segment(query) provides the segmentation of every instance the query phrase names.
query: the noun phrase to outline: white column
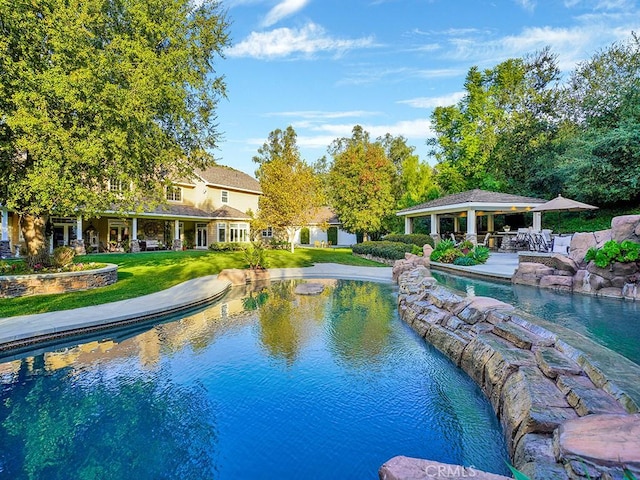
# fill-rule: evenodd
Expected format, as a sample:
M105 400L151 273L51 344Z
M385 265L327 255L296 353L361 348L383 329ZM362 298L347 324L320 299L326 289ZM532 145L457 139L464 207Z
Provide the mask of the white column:
M79 239L83 239L83 223L82 216L78 216L76 222L76 239L81 240Z
M470 235L476 235L476 211L473 209L469 209L467 212L467 234Z
M495 229L494 216L495 215L490 213L490 214L487 215L487 231L489 232L493 232Z
M138 227L137 222L137 217L133 217L132 220L132 225L131 240L137 240L137 231Z
M180 237L179 224L179 220L175 220L174 223L174 239L179 239Z
M535 230L539 231L542 229L541 216L541 212L533 212L533 230Z
M439 222L437 214L433 213L431 215L431 235L437 235L439 232Z
M454 232L456 233L460 231L460 218L457 216L455 216L454 219Z
M0 240L4 241L8 241L9 239L8 222L8 211L6 208L2 208L1 211L1 236Z
M405 226L404 228L405 234L412 234L413 232L413 218L406 216L405 219Z

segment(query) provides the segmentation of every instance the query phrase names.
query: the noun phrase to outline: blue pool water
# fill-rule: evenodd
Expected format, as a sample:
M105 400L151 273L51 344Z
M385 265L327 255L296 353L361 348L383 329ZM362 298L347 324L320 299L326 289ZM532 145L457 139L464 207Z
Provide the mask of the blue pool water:
M433 271L432 275L443 285L465 292L468 285L474 285L475 295L493 297L515 306L519 309L549 321L559 324L583 335L639 364L640 364L640 302L633 302L622 300L559 292L529 286L483 280Z
M119 332L111 338L89 339L80 344L23 354L0 365L0 478L93 479L171 479L376 478L379 466L394 455L416 456L505 474L507 454L501 430L489 404L472 380L396 318L395 292L389 285L328 280L321 296L299 296L292 291L296 282L280 282L267 290L230 299L186 317L129 332Z

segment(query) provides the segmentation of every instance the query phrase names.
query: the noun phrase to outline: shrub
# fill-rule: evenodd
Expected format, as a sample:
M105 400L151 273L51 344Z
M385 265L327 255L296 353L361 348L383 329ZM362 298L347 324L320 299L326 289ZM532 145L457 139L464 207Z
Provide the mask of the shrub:
M490 255L490 249L487 247L481 245L477 245L472 251L470 257L478 264L485 264L488 259Z
M72 263L75 256L75 251L73 248L66 246L61 246L54 249L53 253L52 262L52 266L59 268L63 267Z
M608 241L599 249L592 247L588 250L585 256L585 262L594 261L595 265L602 269L614 263L631 263L640 260L640 244L626 240L620 243L615 240Z
M238 251L243 250L243 246L241 243L231 242L218 242L209 244L208 249L212 251Z
M260 242L252 242L252 244L243 249L244 258L247 263L252 270L261 269L267 268L266 251L264 245Z
M51 266L51 258L47 248L43 246L36 254L32 255L28 255L26 258L26 262L29 268L36 270Z
M453 263L454 265L465 266L472 266L477 265L477 263L472 257L466 256L462 256L464 257L459 257L454 259Z
M464 257L464 255L461 251L456 248L450 248L442 253L442 254L439 261L443 263L452 263L456 260L455 259L460 257Z
M383 240L386 241L406 243L415 245L422 248L425 244L429 244L430 246L434 247L434 242L430 235L422 234L390 234L385 236Z
M415 246L400 242L380 241L370 241L353 245L352 248L353 253L367 255L371 255L377 257L394 260L402 259L405 257L405 253L411 253L414 247Z

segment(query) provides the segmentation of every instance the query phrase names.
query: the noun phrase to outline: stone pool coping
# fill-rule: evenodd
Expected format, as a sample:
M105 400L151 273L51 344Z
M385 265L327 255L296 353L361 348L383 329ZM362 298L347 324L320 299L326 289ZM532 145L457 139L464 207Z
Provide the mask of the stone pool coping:
M0 352L80 334L84 334L136 323L187 310L216 301L226 294L231 286L229 281L218 279L216 275L193 279L159 292L135 298L99 305L39 314L0 318ZM391 267L360 267L335 264L318 264L311 267L295 268L281 268L269 270L271 280L302 278L337 278L391 283Z
M603 472L621 478L621 468L615 453L617 446L623 445L629 453L624 462L636 475L640 474L640 443L634 435L625 432L640 431L640 417L637 404L584 353L566 343L557 335L522 317L512 306L488 297L465 297L438 285L426 267L418 266L398 276L399 292L398 302L400 317L418 333L466 372L481 388L491 403L502 426L510 456L515 466L535 480L554 478L585 478L584 467L586 463L590 478L599 478ZM597 448L597 455L585 455L581 439L594 421L607 426L597 430L602 445L613 445L613 448ZM633 373L637 382L640 378L640 368ZM412 466L418 460L406 459Z

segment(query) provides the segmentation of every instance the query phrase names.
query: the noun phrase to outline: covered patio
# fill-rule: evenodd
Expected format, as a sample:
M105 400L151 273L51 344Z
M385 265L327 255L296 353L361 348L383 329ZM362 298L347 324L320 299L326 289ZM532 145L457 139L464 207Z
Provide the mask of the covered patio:
M532 230L541 230L542 221L540 212L530 212L537 206L544 204L547 200L482 190L476 189L443 197L415 206L398 211L397 216L405 217L405 234L414 233L414 220L426 217L430 219L430 235L436 242L442 239L441 220L447 218L453 219L453 233L459 233L464 234L464 239L477 243L479 234L495 233L496 227L495 216L500 215L508 215L528 213L532 213ZM465 231L461 231L460 227L462 222L466 223Z

